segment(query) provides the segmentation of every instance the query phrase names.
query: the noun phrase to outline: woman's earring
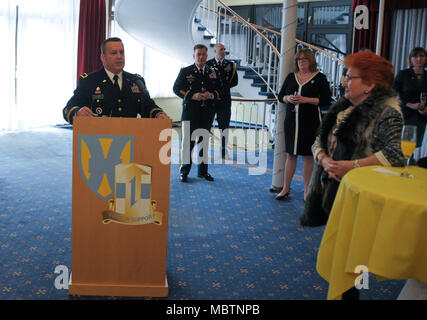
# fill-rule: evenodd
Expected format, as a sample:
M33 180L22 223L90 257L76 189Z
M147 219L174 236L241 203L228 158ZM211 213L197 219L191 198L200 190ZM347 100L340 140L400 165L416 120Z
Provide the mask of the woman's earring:
M369 94L369 92L370 91L366 90L365 89L364 94L368 95L366 94Z

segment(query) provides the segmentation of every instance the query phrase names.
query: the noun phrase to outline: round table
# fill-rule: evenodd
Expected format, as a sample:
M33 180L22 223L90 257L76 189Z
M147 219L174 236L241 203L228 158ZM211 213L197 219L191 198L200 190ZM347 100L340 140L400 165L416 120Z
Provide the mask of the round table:
M370 166L352 170L345 175L340 184L325 230L319 250L317 264L317 271L329 284L328 299L340 299L343 292L354 286L356 278L360 278L359 270L365 270L381 279L406 279L413 278L427 284L427 170L419 167L408 167L409 172L415 177L413 179L400 177L401 168ZM362 269L354 270L361 265Z

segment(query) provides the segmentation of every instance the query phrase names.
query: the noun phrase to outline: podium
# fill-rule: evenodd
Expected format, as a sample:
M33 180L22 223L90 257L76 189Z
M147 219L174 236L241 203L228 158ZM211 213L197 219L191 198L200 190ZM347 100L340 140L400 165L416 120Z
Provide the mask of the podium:
M170 161L160 160L170 155L171 133L171 121L155 119L113 118L76 117L73 126L73 167L72 190L72 266L69 290L70 295L167 297L168 293L166 273L170 172ZM160 141L161 134L167 137L166 141Z

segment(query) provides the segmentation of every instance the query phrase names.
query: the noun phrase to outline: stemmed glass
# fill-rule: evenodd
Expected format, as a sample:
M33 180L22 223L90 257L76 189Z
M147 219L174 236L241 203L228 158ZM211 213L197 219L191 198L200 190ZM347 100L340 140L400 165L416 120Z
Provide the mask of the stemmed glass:
M205 107L206 105L206 101L204 100L202 100L201 107ZM205 93L206 91L206 90L203 86L201 89L201 93Z
M404 125L402 131L401 139L401 143L402 153L404 154L405 158L405 164L403 172L401 174L402 177L413 178L414 176L410 174L407 170L407 166L409 165L409 161L416 147L417 135L417 128L416 126L408 125Z
M427 94L426 92L421 92L420 95L420 101L423 105L423 108L426 108Z

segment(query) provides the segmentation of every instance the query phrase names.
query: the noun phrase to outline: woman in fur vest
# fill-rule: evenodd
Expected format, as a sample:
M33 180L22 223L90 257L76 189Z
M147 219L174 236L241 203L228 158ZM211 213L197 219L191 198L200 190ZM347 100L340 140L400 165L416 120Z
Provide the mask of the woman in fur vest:
M390 166L402 166L404 162L404 157L401 151L401 132L403 124L403 119L397 96L391 88L393 77L393 66L388 60L371 52L360 52L346 56L344 63L348 71L343 83L345 90L345 98L341 98L331 107L321 123L316 140L312 147L313 156L316 164L311 178L303 215L299 218L302 226L320 226L326 224L341 179L350 170L363 166L377 165Z

